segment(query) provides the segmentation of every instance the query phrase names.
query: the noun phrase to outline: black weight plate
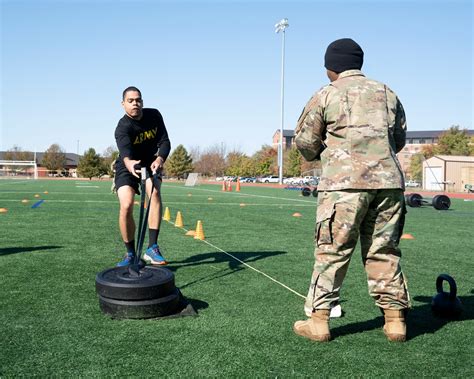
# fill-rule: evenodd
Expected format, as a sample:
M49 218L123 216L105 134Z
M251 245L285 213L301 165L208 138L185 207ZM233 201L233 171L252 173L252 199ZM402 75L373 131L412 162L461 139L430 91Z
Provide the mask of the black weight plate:
M308 188L306 187L302 189L302 195L306 197L309 196L310 196L311 192L312 191Z
M172 314L179 311L180 301L180 292L176 287L174 292L164 297L156 299L134 301L111 299L101 296L99 296L99 305L103 313L108 314L114 318L127 319L140 319L160 317Z
M317 189L313 189L312 193L313 197L318 197L318 193Z
M421 207L422 203L422 196L416 193L411 193L413 194L406 195L405 200L406 198L406 203L411 207Z
M445 195L437 195L433 197L432 202L433 207L438 210L448 210L450 206L451 202L449 197Z
M99 295L110 299L125 300L140 300L155 299L167 296L175 290L174 274L168 269L160 267L154 267L146 266L140 270L140 276L135 276L131 275L127 267L116 267L102 271L96 277L96 290Z

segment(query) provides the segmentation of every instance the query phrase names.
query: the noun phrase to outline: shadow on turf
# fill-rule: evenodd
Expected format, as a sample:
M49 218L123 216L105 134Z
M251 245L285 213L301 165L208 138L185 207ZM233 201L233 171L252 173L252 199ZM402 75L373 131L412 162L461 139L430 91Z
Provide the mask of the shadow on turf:
M421 335L435 333L447 324L453 322L459 322L474 319L474 295L470 296L458 296L463 306L463 311L460 317L456 319L443 319L434 316L431 310L431 296L415 296L414 300L425 304L413 307L409 312L407 319L407 340L413 339ZM350 324L330 329L334 338L354 334L375 329L382 329L384 322L383 315L370 320ZM474 293L473 289L470 293Z
M179 268L191 266L211 264L228 263L228 267L215 271L210 274L192 281L184 284L180 288L185 288L196 283L208 282L234 273L243 269L245 266L240 262L225 253L219 252L213 252L194 255L180 261L175 261L169 262L167 268L174 272L176 272ZM268 251L266 252L227 252L231 255L248 264L262 259L287 253L283 251Z
M34 251L47 250L62 248L62 246L46 245L48 246L42 246L20 247L16 247L0 248L0 256L8 255L13 254L30 252Z

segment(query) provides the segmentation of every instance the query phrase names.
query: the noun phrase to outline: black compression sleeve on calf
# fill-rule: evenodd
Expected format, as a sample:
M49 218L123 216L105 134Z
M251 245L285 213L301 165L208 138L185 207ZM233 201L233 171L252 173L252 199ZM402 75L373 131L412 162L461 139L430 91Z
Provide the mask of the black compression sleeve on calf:
M125 245L127 249L127 252L131 252L135 254L136 250L135 252L135 241L133 240L129 242L124 242Z
M159 233L159 229L149 229L149 247L153 245L153 244L157 244L157 241Z

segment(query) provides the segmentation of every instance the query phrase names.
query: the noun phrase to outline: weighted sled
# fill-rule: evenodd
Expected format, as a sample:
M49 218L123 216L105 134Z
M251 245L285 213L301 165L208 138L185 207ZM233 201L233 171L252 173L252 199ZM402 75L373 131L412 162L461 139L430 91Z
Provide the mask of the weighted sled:
M99 295L99 304L102 311L103 312L110 315L114 318L139 319L161 317L169 315L180 311L180 305L182 298L180 291L177 288L170 294L164 297L154 299L134 301L111 299Z
M137 276L130 272L129 267L116 267L105 270L96 275L96 291L100 296L111 299L124 300L143 300L160 298L170 295L175 289L174 275L170 270L160 267L145 266L138 271L139 275Z
M432 298L431 306L433 313L437 316L445 318L454 318L458 317L461 313L463 309L461 302L457 296L457 287L455 282L453 278L446 274L442 274L438 276L436 282L436 286L438 294ZM449 293L443 291L443 281L447 281L450 287Z
M407 205L411 207L420 207L423 205L429 205L433 206L436 210L448 210L451 204L450 198L446 195L435 195L432 199L424 200L422 195L415 193L405 195L405 200Z
M191 304L187 302L175 285L174 274L168 269L161 267L144 266L141 260L141 254L147 228L150 207L145 211L147 173L145 168L141 167L141 199L136 252L134 260L128 266L116 267L102 271L96 277L96 292L98 293L100 309L114 318L131 318L135 319L148 318L156 318L171 315L184 315L185 309L190 309L196 314ZM153 186L149 199L151 197L159 179L159 173L155 173L152 178ZM140 167L135 166L137 171Z

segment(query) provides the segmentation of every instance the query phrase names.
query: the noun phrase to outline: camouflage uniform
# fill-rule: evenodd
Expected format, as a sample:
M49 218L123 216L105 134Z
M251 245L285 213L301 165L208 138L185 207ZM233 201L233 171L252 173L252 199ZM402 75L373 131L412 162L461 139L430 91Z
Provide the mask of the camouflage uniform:
M403 195L404 187L403 175L396 154L405 146L406 123L403 108L396 95L384 84L366 78L360 70L348 70L339 74L338 79L324 87L313 96L305 107L298 121L295 140L297 147L307 161L322 160L322 173L318 187L319 192L315 239L316 245L314 270L305 306L308 317L316 309L329 309L339 301L339 292L353 252L360 234L362 257L368 279L369 292L379 307L387 309L404 309L409 307L409 297L404 277L399 264L401 253L398 246L406 212Z

